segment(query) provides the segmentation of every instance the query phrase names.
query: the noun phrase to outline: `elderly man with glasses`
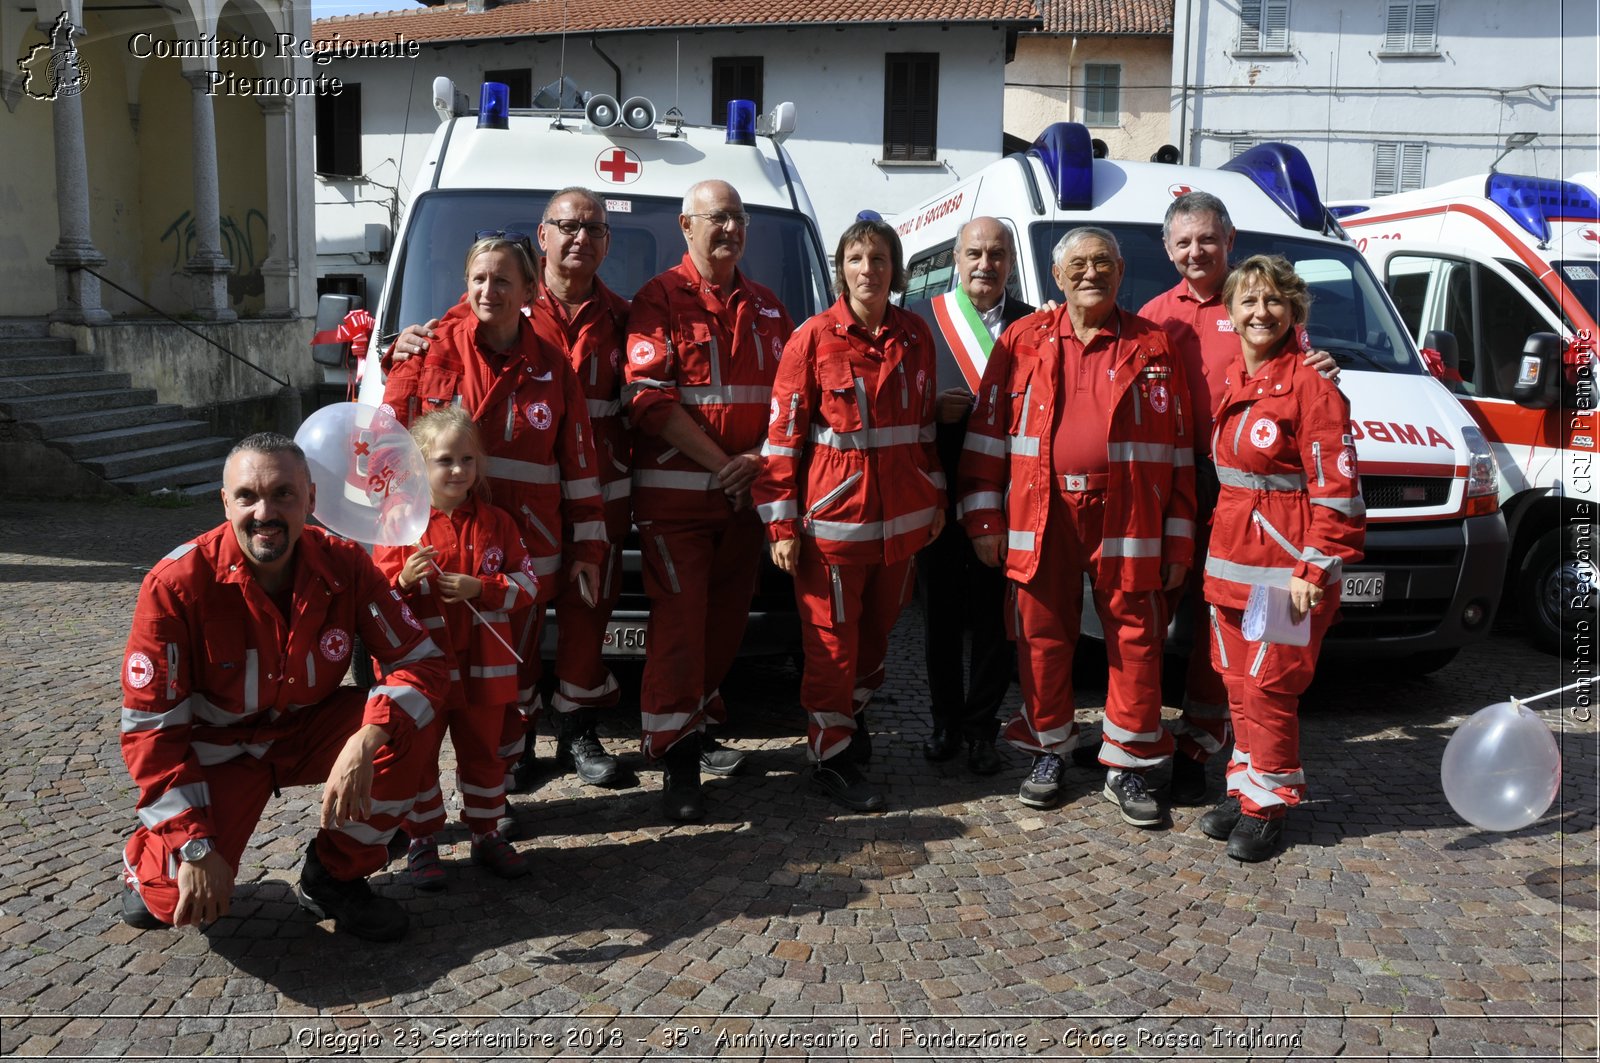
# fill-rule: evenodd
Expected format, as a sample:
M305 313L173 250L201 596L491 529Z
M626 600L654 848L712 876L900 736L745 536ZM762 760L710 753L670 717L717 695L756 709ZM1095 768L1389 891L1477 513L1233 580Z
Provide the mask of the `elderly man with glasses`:
M1069 231L1055 247L1053 276L1065 295L1064 307L1038 312L1012 325L995 344L982 378L960 469L961 512L979 560L1004 569L1016 585L1017 638L1025 707L1004 732L1013 745L1035 754L1034 766L1018 795L1023 804L1047 809L1059 801L1064 758L1078 742L1071 677L1085 574L1092 582L1094 604L1106 635L1110 672L1100 762L1108 768L1104 791L1127 823L1146 828L1160 825L1165 812L1144 784L1144 773L1169 759L1174 740L1161 723L1161 654L1167 615L1163 592L1179 587L1193 561L1195 495L1190 395L1181 363L1158 326L1115 305L1125 265L1114 235L1104 229L1084 227Z
M633 488L651 616L641 696L645 754L665 763L664 811L671 820L690 821L704 817L701 769L723 776L736 772L743 755L704 734L707 723L724 723L728 715L718 690L742 639L764 546L764 531L750 502L750 487L759 472L777 363L794 325L776 294L739 272L749 221L738 192L725 181L698 182L686 193L679 221L688 248L682 262L645 283L633 298L626 356L626 399L636 429Z

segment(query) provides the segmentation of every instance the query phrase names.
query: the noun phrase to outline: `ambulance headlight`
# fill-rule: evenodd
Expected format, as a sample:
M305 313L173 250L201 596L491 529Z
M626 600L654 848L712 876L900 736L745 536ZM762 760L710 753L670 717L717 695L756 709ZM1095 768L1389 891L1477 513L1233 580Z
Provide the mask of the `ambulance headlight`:
M1468 468L1466 498L1498 495L1498 471L1494 456L1481 431L1476 426L1463 426L1461 432L1466 448L1466 460Z

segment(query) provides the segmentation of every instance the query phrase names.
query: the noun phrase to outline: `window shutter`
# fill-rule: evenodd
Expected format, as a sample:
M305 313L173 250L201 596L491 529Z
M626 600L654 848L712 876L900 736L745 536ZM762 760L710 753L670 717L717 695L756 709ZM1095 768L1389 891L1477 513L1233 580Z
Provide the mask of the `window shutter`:
M1424 177L1426 146L1421 143L1409 143L1400 146L1401 150L1398 178L1398 191L1407 191L1419 189L1424 186Z
M1234 140L1230 142L1230 159L1236 158L1256 146L1257 141L1251 140Z
M1411 19L1411 0L1390 0L1387 6L1384 37L1382 51L1391 53L1408 51Z
M1373 195L1387 195L1396 191L1397 145L1390 143L1376 144L1373 186Z
M1411 50L1419 52L1433 52L1437 50L1437 23L1438 5L1437 0L1415 0L1413 11Z
M1263 0L1241 0L1240 9L1241 22L1238 47L1240 52L1252 52L1259 51L1261 46L1261 36L1260 31Z
M1289 46L1288 25L1288 14L1289 0L1263 0L1263 19L1261 35L1262 51L1287 51Z

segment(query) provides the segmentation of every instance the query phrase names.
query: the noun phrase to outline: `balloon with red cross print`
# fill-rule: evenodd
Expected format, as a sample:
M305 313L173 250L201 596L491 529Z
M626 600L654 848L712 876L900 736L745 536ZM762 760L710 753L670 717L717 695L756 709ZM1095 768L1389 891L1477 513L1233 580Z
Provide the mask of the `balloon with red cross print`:
M417 542L427 526L430 504L425 461L415 441L390 411L350 402L329 405L307 417L294 438L304 451L316 490L315 518L340 536L373 545L407 546Z

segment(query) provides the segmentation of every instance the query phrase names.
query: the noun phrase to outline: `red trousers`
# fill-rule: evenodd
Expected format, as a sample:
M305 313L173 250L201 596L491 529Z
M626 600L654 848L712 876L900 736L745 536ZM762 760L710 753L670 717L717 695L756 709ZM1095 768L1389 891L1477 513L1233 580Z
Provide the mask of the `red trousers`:
M1245 641L1240 629L1243 610L1221 605L1212 607L1213 658L1227 685L1234 730L1234 752L1227 771L1227 791L1238 796L1245 812L1270 817L1299 803L1305 792L1305 776L1300 762L1298 710L1299 698L1311 681L1322 640L1336 613L1336 596L1312 611L1310 643L1303 647Z
M1100 492L1063 494L1055 493L1039 547L1039 565L1032 580L1016 587L1016 622L1019 667L1024 698L1023 712L1009 723L1003 737L1019 748L1029 752L1065 754L1076 746L1078 727L1073 716L1072 661L1080 630L1084 575L1095 576L1093 556L1101 541L1105 497ZM1174 738L1161 724L1161 657L1167 612L1160 592L1132 592L1094 588L1093 599L1105 636L1110 669L1100 762L1110 767L1141 769L1155 766L1171 755Z
M543 702L538 686L542 675L540 644L546 609L543 603L538 603L529 611L514 647L523 660L518 667L518 703L504 707L498 754L504 767L504 787L507 792L514 786L511 773L535 733Z
M802 538L795 583L805 661L799 699L808 716L808 751L812 760L824 761L845 751L856 731L856 718L883 682L889 636L899 614L910 597L915 575L911 557L892 564L831 564L819 554L811 540Z
M505 815L506 763L499 751L507 709L515 713L515 706L479 706L451 707L438 713L417 739L422 749L421 768L415 802L402 827L411 839L430 836L445 825L446 818L439 774L439 757L446 732L450 737L457 759L457 786L462 800L462 820L473 834L480 835L495 830L497 820Z
M1195 556L1198 560L1189 572L1182 589L1169 597L1169 610L1180 607L1180 595L1190 611L1194 644L1188 657L1185 690L1180 718L1170 725L1179 751L1201 764L1226 746L1231 734L1226 685L1214 666L1209 646L1210 605L1204 599L1204 562L1209 541L1209 520L1203 516L1197 523Z
M553 603L558 634L555 667L558 685L551 704L556 711L563 713L615 705L621 696L616 678L603 662L602 649L606 628L621 592L622 564L622 544L631 524L630 498L624 497L607 502L605 508L608 537L611 544L601 570L599 587L590 588L595 600L592 606L584 601L579 587L569 579Z
M725 723L726 711L717 690L735 658L744 633L765 543L763 527L752 509L720 519L639 521L645 589L651 600L648 650L641 684L642 744L646 757L659 758L685 735L701 730L705 722Z
M264 807L276 788L324 783L339 753L361 724L368 691L347 686L319 704L296 710L297 732L273 742L259 759L247 753L202 768L209 793L213 843L235 873ZM423 744L409 733L401 733L384 746L375 757L372 790L372 814L367 820L319 830L315 843L319 859L335 879L347 881L366 876L382 868L387 861L387 844L413 805ZM124 848L124 872L127 883L137 889L150 913L171 924L178 901L176 846L140 826Z

